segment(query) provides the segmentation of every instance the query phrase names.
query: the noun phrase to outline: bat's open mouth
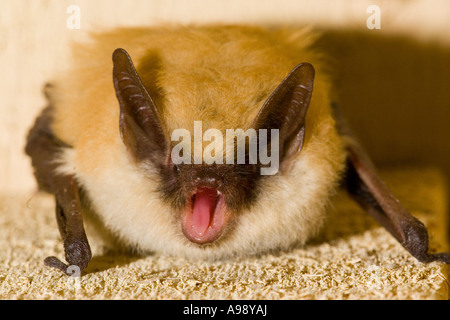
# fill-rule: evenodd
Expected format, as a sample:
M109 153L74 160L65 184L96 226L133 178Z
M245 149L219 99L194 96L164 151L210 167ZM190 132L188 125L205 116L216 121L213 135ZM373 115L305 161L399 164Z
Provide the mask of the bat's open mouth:
M223 230L227 220L226 213L226 207L223 194L214 188L205 187L197 188L191 197L188 206L185 211L182 218L182 229L185 236L192 242L200 244L210 243L214 241L219 237Z

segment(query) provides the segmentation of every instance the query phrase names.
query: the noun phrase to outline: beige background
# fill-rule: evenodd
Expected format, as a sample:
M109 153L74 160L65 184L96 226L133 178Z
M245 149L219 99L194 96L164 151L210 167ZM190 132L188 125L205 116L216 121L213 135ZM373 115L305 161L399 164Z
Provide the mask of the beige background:
M336 84L338 99L369 152L379 164L404 164L412 162L438 165L450 174L449 154L450 84L450 4L447 0L425 1L335 1L241 0L213 1L200 0L178 1L146 1L98 0L94 1L30 0L1 0L0 8L0 192L16 192L34 189L35 185L29 160L23 153L26 134L36 116L45 104L40 90L44 82L66 61L68 43L90 31L122 25L149 25L166 22L223 22L312 24L327 31L322 45L334 55L336 62ZM381 30L368 30L366 26L367 8L372 3L381 7ZM70 15L66 11L70 5L78 5L81 10L81 30L69 30L65 23Z

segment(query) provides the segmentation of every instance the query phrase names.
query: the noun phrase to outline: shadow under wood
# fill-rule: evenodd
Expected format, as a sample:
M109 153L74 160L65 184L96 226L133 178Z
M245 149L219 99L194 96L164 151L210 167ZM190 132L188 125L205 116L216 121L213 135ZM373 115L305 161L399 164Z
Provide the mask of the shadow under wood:
M88 267L83 271L83 275L95 273L104 271L110 269L112 269L116 267L125 266L129 264L142 258L142 256L119 252L109 252L102 255L94 256L89 263Z
M445 197L447 190L442 171L432 167L425 167L392 166L381 168L378 173L381 179L391 191L394 196L409 213L424 223L428 230L430 245L439 246L446 243L445 211L447 201ZM356 235L360 235L369 230L383 228L372 216L348 195L342 188L332 201L321 232L307 244L319 244L349 238Z

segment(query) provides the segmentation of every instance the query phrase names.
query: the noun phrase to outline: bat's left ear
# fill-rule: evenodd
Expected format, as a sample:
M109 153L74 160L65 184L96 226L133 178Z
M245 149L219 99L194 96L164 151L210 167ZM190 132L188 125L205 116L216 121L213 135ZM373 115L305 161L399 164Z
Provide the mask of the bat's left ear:
M300 151L303 144L305 132L305 118L312 94L315 71L312 65L308 63L301 63L294 68L274 91L264 104L257 116L253 124L253 128L257 129L267 129L269 133L271 129L279 129L279 142L280 170L287 170L295 157Z
M148 93L137 72L130 57L126 51L119 48L114 51L113 56L113 80L117 98L120 105L120 131L123 142L127 148L137 160L149 159L156 165L161 165L167 155L168 143L162 125L161 119L156 105Z

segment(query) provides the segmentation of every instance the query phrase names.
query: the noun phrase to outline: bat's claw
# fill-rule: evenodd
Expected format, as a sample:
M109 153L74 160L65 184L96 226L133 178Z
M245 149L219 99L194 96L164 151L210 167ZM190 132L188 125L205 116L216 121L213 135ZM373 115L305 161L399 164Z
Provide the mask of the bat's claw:
M67 265L57 258L53 256L51 256L44 259L44 264L49 267L55 268L60 270L64 273L69 276L76 277L80 277L81 273L81 270L79 266L75 265Z
M44 259L44 264L49 267L56 268L60 270L65 273L66 273L68 266L57 258L53 256L51 256Z
M85 237L78 239L69 238L65 242L65 250L66 260L69 264L69 266L57 258L53 256L48 257L44 260L44 264L47 266L58 269L65 273L67 276L77 277L81 276L81 272L86 268L92 256L91 252L90 247Z

